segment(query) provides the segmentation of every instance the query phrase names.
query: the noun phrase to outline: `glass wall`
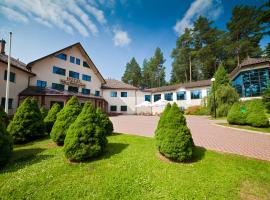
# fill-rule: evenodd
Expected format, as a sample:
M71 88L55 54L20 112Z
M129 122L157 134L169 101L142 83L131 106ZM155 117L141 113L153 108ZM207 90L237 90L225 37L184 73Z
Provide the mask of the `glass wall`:
M261 96L264 90L265 89L266 89L268 85L269 75L269 69L267 68L260 68L262 69L257 69L244 71L239 73L233 80L233 85L240 96L241 97L252 97Z

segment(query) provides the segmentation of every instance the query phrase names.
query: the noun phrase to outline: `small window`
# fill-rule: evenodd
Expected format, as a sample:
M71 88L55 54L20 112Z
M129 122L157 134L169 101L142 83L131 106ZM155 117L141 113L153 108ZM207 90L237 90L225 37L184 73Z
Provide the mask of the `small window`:
M180 91L176 93L177 95L177 100L186 100L186 92L184 91Z
M10 72L10 82L14 82L15 83L16 74L12 72ZM5 70L4 76L4 80L7 80L7 70Z
M68 91L75 93L78 93L78 87L68 86Z
M82 94L89 95L90 93L90 89L82 88Z
M95 96L100 96L100 91L95 91Z
M121 92L121 97L127 97L128 95L128 93L126 92Z
M75 57L71 56L70 57L70 62L75 64Z
M121 112L126 112L127 110L127 106L121 106Z
M145 95L145 101L151 102L151 95Z
M155 94L154 97L154 102L155 102L161 99L161 94Z
M111 97L117 97L117 91L111 91Z
M117 110L117 106L115 105L111 105L110 108L111 113L112 112L116 112Z
M37 86L43 88L47 87L47 82L46 81L38 80L37 81Z
M83 66L89 68L90 68L90 67L86 61L83 61Z
M165 93L164 95L164 99L168 101L173 101L173 93Z
M53 73L65 76L66 72L66 70L65 69L54 66L53 67Z
M76 58L76 64L79 65L80 65L80 59L78 58Z
M64 102L60 101L51 101L50 104L50 108L56 103L60 105L61 108L65 107L64 106Z
M82 80L87 81L89 81L90 83L91 79L91 76L83 74L82 76Z
M53 83L52 84L52 88L58 90L63 91L65 86L63 84Z
M79 79L79 73L73 71L69 71L69 77L76 78L74 79Z
M192 90L191 93L191 99L201 99L202 97L202 95L201 90Z
M56 55L56 57L63 60L67 60L67 55L63 53Z
M10 98L8 102L8 109L12 109L13 108L12 103L13 105L13 99ZM1 100L1 107L4 108L5 108L5 100L7 100L3 97Z

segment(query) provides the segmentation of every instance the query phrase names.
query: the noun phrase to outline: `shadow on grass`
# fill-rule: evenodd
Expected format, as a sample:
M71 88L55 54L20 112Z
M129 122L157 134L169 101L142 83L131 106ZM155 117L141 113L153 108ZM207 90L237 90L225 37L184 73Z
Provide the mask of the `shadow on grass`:
M50 155L38 155L42 152L47 149L39 148L34 148L30 149L18 149L13 151L13 154L11 159L8 164L1 169L0 173L10 172L14 172L28 166L50 158L54 156Z
M19 143L14 145L14 148L23 147L33 145L37 143L37 142L41 142L45 140L50 139L50 137L51 136L47 135L46 136L39 138L33 140L25 143Z

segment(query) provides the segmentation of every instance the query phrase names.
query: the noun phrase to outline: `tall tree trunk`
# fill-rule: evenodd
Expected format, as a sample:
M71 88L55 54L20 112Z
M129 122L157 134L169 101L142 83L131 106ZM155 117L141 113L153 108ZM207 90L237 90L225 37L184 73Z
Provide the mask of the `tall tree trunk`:
M192 82L192 69L191 56L189 56L189 70L190 82Z

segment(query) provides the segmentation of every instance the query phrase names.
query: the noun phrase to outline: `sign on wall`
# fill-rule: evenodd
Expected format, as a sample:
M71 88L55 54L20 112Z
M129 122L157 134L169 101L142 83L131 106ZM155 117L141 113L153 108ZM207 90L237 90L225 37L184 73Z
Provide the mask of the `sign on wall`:
M71 77L67 77L66 79L62 79L61 78L60 83L71 86L82 87L83 87L87 86L78 79L73 78Z

